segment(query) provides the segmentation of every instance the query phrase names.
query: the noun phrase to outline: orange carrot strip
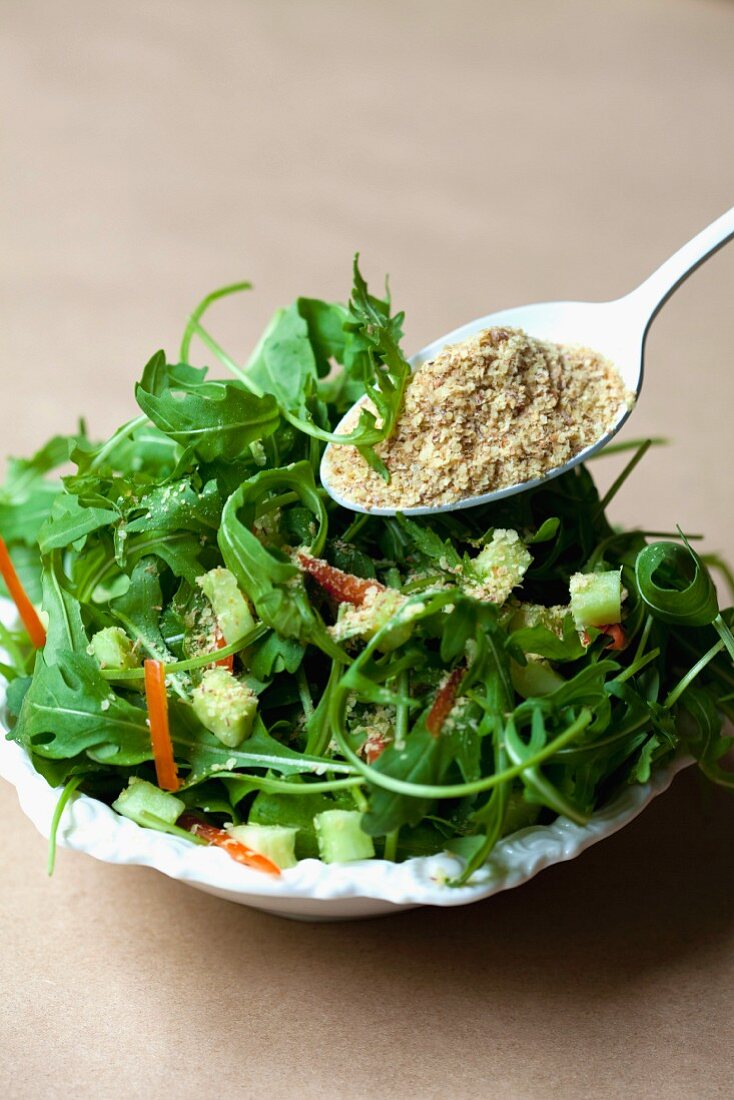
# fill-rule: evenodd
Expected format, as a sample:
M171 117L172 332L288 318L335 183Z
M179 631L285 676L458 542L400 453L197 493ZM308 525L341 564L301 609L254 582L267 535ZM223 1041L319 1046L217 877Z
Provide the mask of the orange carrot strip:
M193 814L185 813L178 820L178 825L211 844L223 848L232 859L242 864L265 873L279 876L281 872L279 867L271 860L231 837L226 831L201 820Z
M165 664L159 660L147 659L144 663L144 676L146 700L148 709L151 740L158 784L162 790L177 791L180 785L171 741L168 714L168 705L165 682Z
M426 720L426 727L431 736L438 737L444 724L455 704L459 687L464 675L464 669L458 668L453 670L444 684L438 692Z
M298 560L303 569L330 595L339 602L360 606L371 589L385 590L385 586L376 580L357 577L338 569L321 559L314 558L302 552L298 552Z
M43 648L46 642L46 631L14 568L4 540L0 536L0 572L10 595L16 606L21 619L33 646L37 649Z

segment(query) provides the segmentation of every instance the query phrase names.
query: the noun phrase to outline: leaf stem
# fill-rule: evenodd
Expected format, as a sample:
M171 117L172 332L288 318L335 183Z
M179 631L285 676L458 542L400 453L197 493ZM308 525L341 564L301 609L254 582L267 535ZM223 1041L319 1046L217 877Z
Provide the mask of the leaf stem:
M212 292L203 299L191 314L183 335L180 351L180 357L183 363L189 363L189 354L191 341L195 328L203 315L213 303L225 297L244 291L252 289L252 284L246 281L227 285Z
M719 640L695 663L668 694L663 704L663 708L670 709L690 684L717 654L725 648L725 644L723 640Z
M110 453L112 452L119 442L128 437L139 427L144 425L150 422L148 416L143 414L129 421L116 430L107 442L103 445L90 464L89 470L97 470Z
M49 876L53 875L55 864L57 845L57 835L63 813L71 797L77 789L83 778L80 774L72 777L65 785L56 805L51 821L48 848L47 872Z
M390 776L365 763L348 745L341 730L335 723L335 731L342 753L371 784L393 792L423 799L458 798L488 790L518 776L553 756L557 751L577 738L590 723L593 717L589 709L585 707L576 719L563 733L520 763L485 778L466 783L444 785L416 784Z
M335 791L350 790L364 785L364 780L358 777L328 780L305 783L294 783L284 779L280 780L267 776L257 776L236 772L218 771L212 776L207 776L200 779L195 778L187 780L182 786L182 790L189 789L195 786L205 778L228 779L235 779L250 784L253 788L272 793L295 795L330 793Z
M296 674L298 688L300 700L306 720L310 719L314 712L314 706L307 678L302 665L300 665Z
M653 439L647 439L638 446L636 452L612 484L612 485L599 503L594 513L595 518L603 514L606 509L619 490L641 460L652 444Z
M638 644L635 654L633 663L639 660L643 654L648 642L654 620L652 615L648 613L645 622Z
M166 674L181 673L205 667L210 664L236 654L247 648L271 629L261 622L252 630L235 642L221 648L210 654L202 654L182 661L166 663ZM102 677L107 680L118 681L144 680L144 669L142 668L124 669L105 668L101 670Z
M734 662L734 636L720 613L718 613L712 624L718 633L726 648L730 657Z

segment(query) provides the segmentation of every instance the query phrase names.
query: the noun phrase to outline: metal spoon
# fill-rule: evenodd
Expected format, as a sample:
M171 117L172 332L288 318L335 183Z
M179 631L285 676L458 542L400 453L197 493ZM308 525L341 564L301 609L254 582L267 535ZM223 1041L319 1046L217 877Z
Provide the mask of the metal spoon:
M561 344L585 345L604 355L615 364L626 386L635 396L639 395L643 381L645 340L652 321L668 299L693 271L734 236L734 210L733 206L676 252L636 289L622 298L606 302L553 302L527 305L499 311L466 324L430 344L410 359L412 370L437 356L446 346L463 341L480 331L496 325L524 329L530 336ZM407 515L426 515L477 506L530 489L544 481L561 475L605 446L625 423L632 409L624 407L612 427L599 439L561 466L551 469L544 476L490 492L446 504L399 509ZM326 448L321 465L321 483L334 500L347 509L379 515L394 515L398 509L385 507L367 508L344 497L330 479L329 456L332 444Z

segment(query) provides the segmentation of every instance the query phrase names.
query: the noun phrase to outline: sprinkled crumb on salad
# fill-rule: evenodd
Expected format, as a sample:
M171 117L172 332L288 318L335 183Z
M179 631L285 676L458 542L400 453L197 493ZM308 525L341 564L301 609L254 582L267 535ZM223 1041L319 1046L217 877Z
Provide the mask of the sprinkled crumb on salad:
M642 783L677 754L690 753L711 780L734 787L723 758L732 745L723 723L734 716L734 611L720 610L710 568L733 577L717 556L697 553L682 531L619 530L610 524L605 510L652 442L616 445L634 452L625 470L602 500L586 466L492 505L415 519L353 514L330 500L317 479L321 452L329 441L354 448L380 477L389 477L379 454L399 420L410 369L400 347L403 315L370 293L356 263L349 305L304 298L277 312L245 367L234 362L203 323L210 305L247 285L230 286L207 297L190 317L177 362L155 353L134 390L140 413L102 443L91 440L83 423L73 436L55 437L30 459L11 460L0 496L0 574L19 615L17 628L0 627L0 673L7 682L6 725L48 783L63 790L55 818L79 791L105 802L139 826L221 849L249 869L277 876L305 857L334 862L379 858L395 861L449 850L461 858L465 883L505 835L562 815L582 825L624 785ZM191 360L195 336L228 377L217 378ZM349 407L365 393L370 399L346 437L334 431Z

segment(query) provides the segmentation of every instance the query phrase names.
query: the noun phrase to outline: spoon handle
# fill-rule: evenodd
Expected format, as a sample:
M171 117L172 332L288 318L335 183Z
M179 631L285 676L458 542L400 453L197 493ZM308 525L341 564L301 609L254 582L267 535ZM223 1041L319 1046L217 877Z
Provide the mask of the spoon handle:
M660 309L677 288L710 256L734 237L734 207L732 207L680 248L635 290L628 296L646 317L646 328L650 324Z

